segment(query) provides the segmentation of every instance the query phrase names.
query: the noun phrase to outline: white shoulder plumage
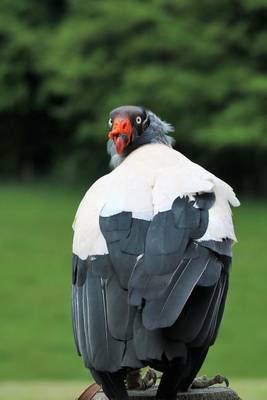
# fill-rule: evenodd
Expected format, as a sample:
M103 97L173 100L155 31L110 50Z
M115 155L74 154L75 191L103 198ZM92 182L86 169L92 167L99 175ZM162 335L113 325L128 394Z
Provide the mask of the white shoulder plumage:
M108 254L106 242L99 228L99 215L104 204L108 187L108 183L110 178L110 174L108 174L96 181L89 189L82 200L78 208L73 224L74 235L73 242L73 253L78 255L82 259L86 259L88 255L103 254Z
M226 237L236 242L236 237L234 231L230 204L233 206L239 206L239 202L230 186L200 166L194 163L178 152L167 147L166 155L169 161L172 160L172 165L164 167L158 173L153 189L153 193L154 215L160 212L166 211L170 209L175 198L187 196L192 200L197 193L210 192L215 192L216 200L213 206L209 211L209 223L208 228L204 236L200 240L213 240L220 241ZM177 159L172 158L173 156Z
M175 198L187 196L192 199L196 193L209 192L214 192L216 197L215 205L209 210L209 225L206 234L200 240L220 240L227 238L236 241L232 220L230 204L233 206L238 206L239 202L230 186L202 167L194 163L180 153L167 146L160 144L150 144L142 147L126 158L119 168L138 171L137 179L141 176L145 177L148 185L151 187L152 205L152 212L153 216L160 212L169 210Z
M215 203L209 211L209 225L205 234L200 240L215 240L220 241L225 238L236 240L232 221L230 204L238 207L239 202L230 186L198 165L192 162L180 153L163 144L149 144L141 147L132 153L114 170L109 174L99 179L88 191L84 197L78 209L73 227L74 233L73 252L84 260L89 255L104 254L108 253L106 243L99 227L99 215L106 217L125 211L130 211L135 219L151 220L157 213L169 210L177 197L189 196L192 200L197 193L208 192L214 192L216 197Z

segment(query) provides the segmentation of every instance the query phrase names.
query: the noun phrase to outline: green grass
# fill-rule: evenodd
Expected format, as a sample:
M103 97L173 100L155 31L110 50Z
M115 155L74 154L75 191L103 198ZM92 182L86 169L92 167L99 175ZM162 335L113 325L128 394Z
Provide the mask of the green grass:
M78 204L83 194L81 190L69 190L46 186L32 186L28 187L2 186L0 190L0 219L1 223L0 240L1 262L0 277L1 281L0 300L1 313L0 344L0 377L1 381L20 380L60 379L67 380L87 380L88 372L83 368L80 358L76 355L73 342L70 315L70 293L72 222ZM222 373L230 377L267 378L267 322L266 318L267 302L266 290L267 246L267 206L262 202L244 200L241 208L234 211L237 234L240 242L234 249L234 259L229 296L221 331L215 346L211 349L202 372L209 374Z
M0 382L0 400L18 399L19 400L73 400L79 396L82 392L91 382L85 381L42 381L16 382L8 381L6 382ZM236 379L231 381L231 386L238 394L242 400L266 400L267 390L267 380L259 379L252 380Z

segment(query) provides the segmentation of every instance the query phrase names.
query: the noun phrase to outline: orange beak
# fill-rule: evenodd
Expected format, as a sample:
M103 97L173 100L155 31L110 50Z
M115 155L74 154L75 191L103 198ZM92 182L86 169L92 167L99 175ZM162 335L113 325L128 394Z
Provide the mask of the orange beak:
M118 154L122 154L124 150L130 142L131 141L132 131L132 126L130 121L129 118L125 117L116 117L114 120L113 124L112 129L108 134L108 138L114 141L115 146Z

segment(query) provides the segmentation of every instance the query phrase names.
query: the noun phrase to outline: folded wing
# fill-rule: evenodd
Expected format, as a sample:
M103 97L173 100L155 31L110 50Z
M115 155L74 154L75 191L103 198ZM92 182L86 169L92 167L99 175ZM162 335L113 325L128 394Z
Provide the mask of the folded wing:
M161 360L164 355L170 360L176 357L187 357L188 348L209 347L215 340L223 312L228 284L228 271L231 260L231 248L235 238L231 215L230 203L239 205L230 187L211 174L182 157L178 158L176 164L157 167L157 162L153 163L153 153L149 159L149 165L140 158L136 164L134 152L114 171L96 183L89 191L82 202L77 213L74 225L73 293L72 302L74 334L78 351L82 356L86 366L98 370L115 371L124 366L139 368L152 360Z

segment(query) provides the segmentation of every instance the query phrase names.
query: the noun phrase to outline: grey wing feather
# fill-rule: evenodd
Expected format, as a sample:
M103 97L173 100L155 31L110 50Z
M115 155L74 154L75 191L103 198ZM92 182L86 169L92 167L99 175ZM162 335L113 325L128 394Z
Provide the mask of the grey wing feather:
M164 328L173 325L179 316L193 290L207 266L209 262L209 251L203 248L199 249L197 258L185 258L183 264L183 268L179 268L177 272L173 276L172 280L166 290L165 294L159 299L151 301L147 301L144 307L143 316L143 322L146 328L149 329Z
M155 329L171 326L177 319L181 313L194 288L199 283L208 286L213 284L219 279L220 267L215 270L207 267L212 259L211 252L206 248L197 244L194 240L202 235L208 227L208 210L213 204L215 198L213 193L197 195L195 201L190 201L188 197L178 198L174 201L171 210L157 214L152 221L147 232L144 256L134 265L129 283L129 302L133 305L141 305L144 298L143 323L147 329Z
M86 273L81 274L83 277L82 282L80 279L78 287L78 279L73 283L72 292L72 302L73 324L74 334L76 341L77 348L83 359L85 366L89 368L93 367L97 370L101 370L106 369L110 371L114 371L120 368L125 348L124 343L113 338L108 327L108 319L107 296L106 279L100 276L93 274L92 262L88 259L86 260L78 260L78 264L84 265L87 263ZM101 261L104 265L101 270L106 272L107 264L105 257L101 257ZM98 260L98 264L101 262Z
M81 260L74 255L73 264L72 319L77 350L82 355L85 365L96 370L116 371L122 367L140 368L144 360L162 360L163 353L170 360L176 357L186 358L188 343L191 347L208 346L215 340L222 316L227 290L228 270L231 258L231 241L226 240L222 243L210 241L196 242L205 232L208 225L209 215L208 211L215 199L211 192L195 196L195 201L191 201L187 198L177 198L169 211L158 213L151 222L133 218L131 212L124 212L108 217L100 217L99 222L101 231L106 241L109 254Z

